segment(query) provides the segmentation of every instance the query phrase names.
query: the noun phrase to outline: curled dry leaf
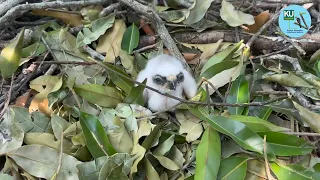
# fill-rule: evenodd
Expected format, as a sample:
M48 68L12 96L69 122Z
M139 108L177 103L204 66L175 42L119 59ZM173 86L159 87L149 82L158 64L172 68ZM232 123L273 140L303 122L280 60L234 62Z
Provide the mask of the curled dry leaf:
M266 11L265 11L256 16L255 15L254 21L256 22L252 25L247 26L248 30L245 31L251 33L256 33L268 20L270 16L269 10L268 10Z

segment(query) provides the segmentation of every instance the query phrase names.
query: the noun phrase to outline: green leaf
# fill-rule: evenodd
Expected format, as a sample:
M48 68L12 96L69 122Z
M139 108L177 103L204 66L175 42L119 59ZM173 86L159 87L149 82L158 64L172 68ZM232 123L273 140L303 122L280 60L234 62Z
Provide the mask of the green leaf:
M106 30L113 26L114 20L115 20L115 16L113 14L106 17L103 17L92 22L92 27L90 33L85 33L79 32L77 38L77 42L76 40L77 47L81 47L85 45L89 44L94 41L95 41L102 35L106 32Z
M253 107L249 107L249 109L250 113L248 114L252 114L252 115L262 119L264 120L268 120L268 118L270 115L272 111L272 108L268 107L257 107L251 106ZM269 98L267 94L266 96L259 96L254 99L253 102L263 102L271 99Z
M265 120L261 119L257 117L250 116L236 115L230 115L229 118L243 123L244 124L248 127L255 132L259 132L274 131L276 132L277 131L281 132L286 131L290 131L289 129L278 126L275 125Z
M232 180L236 179L239 180L244 180L246 175L247 167L247 161L248 159L244 157L231 157L221 160L220 165L220 167L218 177L217 179Z
M59 164L60 151L50 148L46 146L38 145L25 145L16 150L9 153L7 155L14 160L17 165L30 174L36 177L40 178L51 179L57 171L60 165L60 170L56 177L58 179L78 180L76 165L82 163L75 158L66 154L62 154L62 162L64 163Z
M223 0L221 5L220 14L221 18L229 24L230 26L235 27L239 26L244 24L251 25L255 23L254 17L252 15L244 13L236 9L231 3L226 1L227 0Z
M264 75L263 74L263 79L265 79L269 81L278 83L285 86L297 87L301 87L314 88L313 86L308 83L308 82L292 73L286 74L272 74L268 73Z
M186 9L178 9L176 10L172 10L164 11L159 13L159 16L164 19L164 20L168 22L179 23L184 20L185 20L187 16L188 16L190 11Z
M143 106L144 104L143 91L144 93L145 86L140 85L134 87L132 87L130 92L126 98L124 100L125 103L132 104L138 104ZM145 79L142 83L145 85L146 85L147 79Z
M74 87L75 92L89 102L100 106L107 107L115 107L118 103L122 102L122 98L120 92L116 89L112 87L108 86L104 86L96 84L87 84L83 85Z
M92 115L79 111L78 112L80 116L80 121L81 125L85 138L87 147L95 159L96 158L101 157L101 156L112 155L116 153L116 152L109 141L106 132L105 132L103 127L98 119Z
M208 122L211 127L216 130L220 132L229 136L235 141L242 147L245 149L257 152L260 154L263 154L264 144L263 139L257 134L249 128L244 124L226 117L214 115L210 115L206 112L204 108L200 107L189 107L190 111L196 116L201 119ZM273 155L267 147L267 153L270 158L274 158L274 153Z
M265 134L266 136L266 140L271 149L273 150L274 154L281 156L288 156L305 155L311 153L312 151L315 147L303 139L295 136L278 132L259 132L258 134L263 138Z
M61 139L61 135L63 132L65 130L72 124L66 121L66 120L59 116L55 114L53 114L51 118L51 123L53 131L54 134L56 139L60 140Z
M3 49L2 50L0 56L0 68L1 74L3 78L7 78L9 77L18 69L20 62L22 51L23 46L24 34L25 28L23 28L20 33L16 36L14 40L10 43Z
M173 170L178 170L179 168L177 164L175 164L175 162L168 158L164 156L161 156L153 155L160 163L161 165L167 169L171 170L175 171Z
M290 165L285 165L273 163L271 163L271 168L272 170L279 180L313 180L318 179L320 178L320 174L315 172L310 171L301 166L296 164Z
M106 68L110 69L112 69L107 71L109 72L107 72L112 82L127 94L129 94L131 90L131 89L134 85L134 83L128 79L131 79L125 72L110 64L104 64ZM116 71L118 73L115 73ZM113 72L114 70L115 72ZM120 74L122 75L119 75ZM125 78L126 77L128 78Z
M60 150L61 142L60 140L56 141L54 138L54 135L49 133L35 132L29 132L31 133L26 133L24 138L24 142L29 145L33 144L44 145L51 148L58 150ZM63 152L69 154L71 153L71 148L73 145L71 141L67 139L63 139Z
M224 50L214 55L206 62L201 71L201 74L205 72L206 70L214 65L219 63L225 60L227 60L231 59L234 53L235 52L240 48L243 43L243 41L240 41L240 42L231 46L230 46Z
M145 162L146 174L147 179L152 180L160 180L160 178L157 172L150 162L147 158L145 158Z
M320 49L318 49L311 57L309 62L308 63L308 64L312 64L318 61L320 61Z
M24 134L23 130L15 123L13 121L15 115L14 114L13 110L10 107L10 110L9 108L5 114L4 113L3 121L0 125L0 130L4 131L8 135L5 135L1 133L0 142L1 143L0 150L0 156L5 154L20 147L21 146L23 142ZM4 137L7 136L9 137Z
M97 158L92 161L88 162L83 162L83 163L76 166L79 171L79 180L97 180L99 176L99 173L102 167L108 159L108 156L103 156L98 158Z
M152 144L157 140L156 137L158 137L161 132L162 127L165 125L166 121L161 121L163 122L158 123L153 129L149 136L147 136L144 140L142 144L142 148L143 146L146 150L147 151L151 148Z
M183 24L188 24L188 25L196 23L200 21L205 15L207 11L211 4L214 0L197 0L196 2L195 0L195 5L190 11L190 13L186 20L184 20Z
M249 91L249 84L248 82L243 75L241 76L239 76L232 84L229 95L228 96L226 101L229 103L247 103L249 99L250 94ZM244 107L228 107L228 110L230 114L235 115L241 115L244 109Z
M129 180L129 179L126 174L122 171L123 167L123 164L122 164L118 166L113 169L112 168L110 175L106 178L109 180L109 179L112 180Z
M217 179L220 164L221 152L221 148L220 137L217 131L210 127L207 127L201 139L200 143L197 148L196 153L196 165L195 180L216 179Z
M162 143L159 145L157 147L153 152L153 154L159 156L163 156L170 150L174 143L174 139L175 135L174 134L172 135Z
M36 42L22 49L21 56L23 58L29 57L32 56L37 56L47 51L47 50L43 42L38 42L40 41Z
M296 108L301 116L303 120L304 121L309 125L312 130L318 133L320 133L320 115L317 113L311 111L305 108L297 103L293 101L293 103Z
M127 28L123 35L123 36L121 44L121 49L124 50L130 54L132 54L133 49L137 47L139 42L140 34L139 35L139 30L134 23L132 25Z
M108 136L111 143L117 152L125 153L129 153L132 151L133 145L133 141L130 135L122 122L119 117L115 117L113 120L113 123L118 126L118 127L108 131ZM109 121L113 119L108 119Z

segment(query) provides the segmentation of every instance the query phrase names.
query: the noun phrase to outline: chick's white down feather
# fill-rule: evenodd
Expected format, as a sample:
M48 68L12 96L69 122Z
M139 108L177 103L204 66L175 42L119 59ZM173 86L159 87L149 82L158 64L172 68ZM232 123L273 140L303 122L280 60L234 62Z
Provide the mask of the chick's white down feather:
M171 95L179 98L183 98L183 92L185 95L189 99L195 96L197 91L197 85L195 80L189 72L185 70L181 62L177 59L169 55L163 54L150 59L147 63L146 68L139 72L136 80L139 82L143 82L146 78L148 80L146 85L154 88L162 92L167 93ZM153 111L163 111L179 103L179 101L162 95L149 89L144 89L143 95L145 102L147 102L149 108ZM158 75L164 77L168 80L172 80L172 77L175 81L178 75L179 74L183 74L183 81L177 81L175 89L171 90L166 85L162 84L162 85L155 83L153 78Z

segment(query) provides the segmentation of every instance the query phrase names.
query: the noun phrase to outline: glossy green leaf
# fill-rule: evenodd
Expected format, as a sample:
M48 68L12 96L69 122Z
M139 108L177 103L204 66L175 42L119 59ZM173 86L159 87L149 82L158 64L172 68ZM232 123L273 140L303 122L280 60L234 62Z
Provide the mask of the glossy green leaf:
M25 28L22 28L21 32L17 35L13 41L9 43L6 47L2 49L0 56L0 68L1 74L3 78L7 78L9 77L18 69L20 62L22 52L24 36Z
M307 63L311 64L316 63L314 62L320 61L320 49L318 49L311 57L309 62Z
M207 70L214 65L219 63L225 60L230 60L232 57L233 53L237 51L240 48L243 43L243 41L240 41L240 42L231 46L230 46L224 50L212 56L204 65L201 71L201 74L205 72Z
M123 36L121 44L121 49L124 50L130 54L132 54L133 49L137 47L139 42L140 34L139 35L139 30L134 23L132 25L127 28L123 35Z
M77 47L81 47L90 43L97 40L100 36L104 34L107 30L108 29L112 27L115 19L115 17L114 15L110 15L106 17L103 17L94 21L90 24L92 24L91 32L90 30L88 33L80 31L77 36L77 42L76 40Z
M230 115L229 118L243 123L244 124L248 127L255 132L259 132L274 131L282 132L285 131L290 131L290 129L285 128L278 126L275 125L265 120L261 119L257 117L250 116L236 115Z
M131 79L125 72L110 64L104 64L105 67L112 70L108 70L107 72L112 82L127 94L129 94L131 90L131 89L134 85L134 83L128 79ZM116 71L118 73L115 73ZM113 72L114 70L115 72ZM120 74L122 75L119 75ZM125 78L126 77L128 78Z
M99 84L87 84L83 85L74 87L75 92L89 102L100 106L107 107L115 107L118 103L122 102L122 98L120 92L116 89L114 87L98 85Z
M263 154L264 144L263 139L257 134L249 128L244 124L226 117L214 115L209 115L205 110L205 108L201 107L189 107L190 111L196 116L202 120L207 121L212 128L220 132L229 136L235 141L242 147L245 149L249 150L254 151L260 154ZM267 150L267 153L269 157L274 158L274 154L271 152Z
M269 81L278 83L285 86L300 87L304 87L313 88L313 86L303 79L299 77L292 73L286 74L272 74L266 73L268 74L263 75L263 79L265 79Z
M96 158L103 156L112 155L116 153L116 152L109 141L106 132L105 132L103 127L100 122L95 116L79 111L80 119L81 126L85 137L87 147L95 159Z
M205 15L207 11L211 4L214 0L197 0L196 2L195 0L195 5L190 11L190 13L186 20L184 20L183 24L188 24L188 25L196 23L200 21Z
M244 157L229 157L231 158L222 159L220 163L220 167L218 177L217 179L232 180L236 180L234 179L240 180L244 180L246 175L247 167L247 161L248 159Z
M285 165L273 163L271 163L270 166L272 170L279 180L315 180L320 178L320 174L315 172L310 171L301 166L296 164L290 165Z
M293 101L293 103L296 108L301 116L303 120L304 121L309 125L312 130L318 133L320 133L320 115L317 113L311 111L305 108L297 103Z
M59 160L60 154L59 150L57 150L41 145L25 145L16 150L9 153L7 155L14 160L17 165L30 174L36 177L48 179L51 179L56 172L60 165L60 170L56 177L57 179L61 179L76 180L78 179L78 174L77 176L78 171L76 167L79 163L82 163L72 156L66 154L62 154L62 164L59 164Z
M197 148L196 153L196 165L195 180L217 179L220 164L221 152L221 148L220 137L217 131L210 127L207 127L201 139L200 143Z
M259 107L261 106L257 107L252 106L250 107L249 108L249 114L253 114L252 115L262 119L265 120L267 120L270 115L272 111L272 108L268 107ZM259 96L257 97L252 101L255 102L263 102L271 99L267 96Z
M267 140L269 146L273 151L276 155L283 156L288 156L303 155L311 153L311 151L315 148L312 145L303 139L295 136L278 132L259 132L258 134L263 138L265 134L266 136L266 142Z
M249 90L249 84L248 82L243 75L241 76L240 76L233 82L231 87L230 92L226 100L226 102L231 103L247 103L249 100L250 95ZM235 115L241 115L244 109L244 107L228 107L228 110L230 114Z
M143 106L144 104L143 91L144 93L145 86L139 85L138 86L132 87L130 92L126 98L124 100L125 103L132 104L138 104ZM146 78L142 83L145 85L147 81Z
M238 10L229 2L228 2L225 0L223 0L221 5L220 14L221 18L229 24L230 26L235 27L245 24L247 25L251 25L255 23L254 17L252 15L244 13Z

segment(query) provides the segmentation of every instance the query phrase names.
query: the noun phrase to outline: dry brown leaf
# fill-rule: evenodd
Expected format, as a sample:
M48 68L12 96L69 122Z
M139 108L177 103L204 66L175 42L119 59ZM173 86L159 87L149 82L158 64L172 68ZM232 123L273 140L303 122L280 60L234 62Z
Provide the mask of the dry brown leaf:
M72 26L77 26L82 24L82 19L83 19L81 15L79 14L74 14L65 12L61 12L52 10L39 9L37 10L33 10L32 12L34 15L45 16L53 17L59 19L64 22L64 23L69 24Z
M188 63L193 61L194 60L199 60L200 54L190 53L182 53L182 54L184 58ZM166 54L170 54L170 53L167 49L163 49L163 52Z
M39 111L48 116L52 116L51 115L53 112L51 108L49 107L49 103L48 99L44 99L43 101L38 104L38 107Z
M30 96L30 91L32 90L28 90L27 92L20 96L16 99L15 106L21 107L25 107L26 104Z
M269 10L268 10L266 11L265 11L261 13L254 18L255 22L253 25L250 25L246 27L250 30L246 30L246 32L252 33L256 33L268 20L270 16Z
M115 22L112 28L108 29L105 34L100 37L99 40L96 50L100 53L106 53L105 62L113 63L114 62L116 57L118 57L121 49L121 43L123 36L124 33L126 29L126 25L124 21L122 20L115 20Z

